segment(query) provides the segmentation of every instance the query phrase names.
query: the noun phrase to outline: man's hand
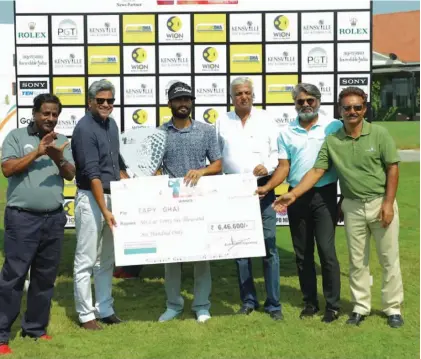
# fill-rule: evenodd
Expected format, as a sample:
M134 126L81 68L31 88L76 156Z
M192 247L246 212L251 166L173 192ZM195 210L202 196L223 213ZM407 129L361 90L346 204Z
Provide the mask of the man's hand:
M296 198L295 194L293 192L289 192L285 194L281 196L280 196L276 199L272 205L272 206L276 212L282 212L285 208L289 206L293 203L295 202Z
M255 192L255 193L260 196L258 197L261 199L266 196L269 191L269 189L265 186L261 186L260 188L259 186Z
M262 176L267 176L268 174L268 172L266 168L262 165L257 165L253 171L253 175L257 177Z
M53 161L58 162L64 158L63 154L64 150L69 144L69 142L68 141L59 147L57 147L53 144L47 145L45 151L46 153Z
M114 216L111 211L107 210L104 214L103 213L104 219L110 228L112 232L113 230L113 226L114 228L117 224L115 219Z
M204 175L204 170L202 169L198 169L200 170L190 170L186 175L184 178L184 182L187 187L190 184L192 187L196 185L201 177Z
M338 202L337 207L337 221L339 222L343 222L344 220L344 214L341 207L342 205L342 200Z
M57 137L57 134L54 132L50 132L42 138L38 147L37 153L37 157L40 157L47 154L46 150L48 146L50 146Z
M385 202L385 200L382 204L381 209L379 214L379 218L382 223L382 227L385 228L389 226L393 219L394 215L393 203Z

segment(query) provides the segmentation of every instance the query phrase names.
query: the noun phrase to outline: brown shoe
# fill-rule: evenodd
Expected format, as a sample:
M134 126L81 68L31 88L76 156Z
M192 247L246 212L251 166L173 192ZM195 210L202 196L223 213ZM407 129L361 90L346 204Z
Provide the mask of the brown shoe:
M81 323L81 327L88 330L101 330L103 329L98 323L96 320L92 320L84 323Z

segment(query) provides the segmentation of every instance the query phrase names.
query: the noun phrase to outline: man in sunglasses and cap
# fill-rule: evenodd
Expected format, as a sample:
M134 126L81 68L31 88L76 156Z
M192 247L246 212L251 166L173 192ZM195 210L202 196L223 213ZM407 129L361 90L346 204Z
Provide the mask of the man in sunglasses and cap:
M321 265L323 291L326 303L326 308L322 321L328 323L338 319L340 294L340 270L335 247L335 230L337 219L337 174L333 168L326 172L309 192L288 208L288 219L295 253L299 279L304 302L304 306L299 318L314 316L319 310L319 304L317 294L317 282L314 255L314 247L316 242ZM279 164L272 177L266 185L258 188L258 194L263 195L283 182L286 177L290 186L289 191L296 187L306 173L312 168L326 136L342 128L342 123L336 119L324 117L320 112L321 94L319 89L314 85L306 83L300 83L294 89L292 94L298 116L295 120L288 125L278 138L278 150Z
M94 81L88 91L89 112L77 123L73 133L71 145L76 167L76 176L77 192L75 200L75 223L77 240L74 264L74 292L76 309L82 327L89 330L103 329L96 320L97 316L101 322L107 324L117 324L122 321L114 314L112 292L112 279L114 263L114 251L112 230L116 223L111 208L110 183L127 177L119 152L119 130L114 119L110 117L115 99L115 89L112 83L106 80ZM91 280L93 274L95 285L95 306L92 302Z
M172 178L184 178L186 184L196 185L202 176L219 174L222 168L221 157L214 128L210 125L193 120L190 116L194 98L191 87L181 82L176 82L169 87L168 94L168 106L172 112L172 117L170 121L164 124L161 128L168 132L167 145L163 160L162 173ZM194 298L191 309L195 312L198 323L203 323L211 318L209 311L210 307L211 279L210 265L208 261L194 262ZM159 318L160 323L174 319L182 313L184 305L184 301L181 295L181 263L167 263L165 267L165 289L167 297L166 305L167 309ZM206 167L206 158L211 163Z
M367 109L367 96L361 88L349 87L342 90L339 96L339 110L345 125L332 135L328 136L323 144L313 167L293 190L277 199L274 204L275 210L281 210L286 206L290 206L308 191L334 167L338 174L342 194L344 198L341 205L343 210L350 262L349 273L352 300L354 307L347 324L357 326L370 314L371 308L370 277L369 267L370 239L372 233L375 240L379 261L383 269L382 294L383 311L388 318L388 325L394 329L403 325L400 307L403 301L403 288L399 257L399 217L397 204L395 199L398 183L399 171L398 164L400 160L392 136L382 127L371 124L363 119Z

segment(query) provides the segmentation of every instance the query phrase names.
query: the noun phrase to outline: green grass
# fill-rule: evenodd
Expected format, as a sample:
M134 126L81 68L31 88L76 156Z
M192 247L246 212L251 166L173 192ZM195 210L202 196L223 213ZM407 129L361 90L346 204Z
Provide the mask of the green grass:
M401 121L397 122L373 122L387 129L394 139L399 149L420 149L420 122L406 121L404 122Z
M381 287L381 271L376 256L374 242L371 247L371 271L374 277L372 315L358 328L344 325L351 308L348 277L348 258L343 227L337 230L337 250L341 268L343 314L338 321L328 325L321 323L321 315L305 321L298 318L302 303L289 231L285 228L279 228L277 237L281 260L281 298L285 320L281 322L275 322L262 312L255 312L246 317L232 316L239 307L239 298L234 261L218 261L212 263L213 282L212 305L212 319L204 325L196 323L190 309L192 298L193 273L191 264L184 265L183 294L186 300L184 313L181 319L166 323L156 323L157 319L165 307L165 297L163 285L163 266L158 265L146 267L138 280L115 280L113 288L116 313L128 322L98 332L89 332L79 329L74 309L72 273L75 239L73 231L67 231L59 276L52 308L49 332L55 339L51 342L37 342L19 338L20 324L19 318L12 329L11 345L14 352L13 358L146 358L353 358L419 358L420 332L420 291L419 264L420 243L419 220L420 168L418 163L402 163L398 198L401 222L400 251L405 293L403 312L405 323L404 328L392 329L387 326L386 319L381 313L380 291ZM264 295L264 285L260 261L256 259L254 269L259 297L263 305ZM0 212L4 206L4 180L2 186ZM4 260L0 254L0 264ZM319 275L319 292L321 296ZM23 300L22 312L25 304Z

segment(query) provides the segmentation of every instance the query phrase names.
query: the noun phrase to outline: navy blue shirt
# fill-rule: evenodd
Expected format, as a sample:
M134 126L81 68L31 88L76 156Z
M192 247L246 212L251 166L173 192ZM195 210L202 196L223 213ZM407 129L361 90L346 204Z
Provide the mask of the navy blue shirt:
M110 181L116 181L120 180L119 150L119 130L114 119L109 118L105 121L98 117L93 116L91 112L87 112L85 116L78 122L73 132L71 143L72 152L76 168L76 183L78 188L87 190L91 189L91 180L97 178L101 180L104 191L110 191Z

